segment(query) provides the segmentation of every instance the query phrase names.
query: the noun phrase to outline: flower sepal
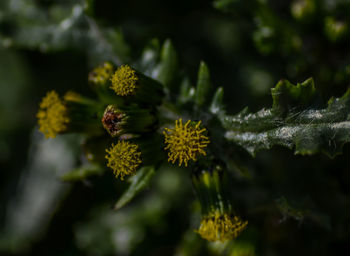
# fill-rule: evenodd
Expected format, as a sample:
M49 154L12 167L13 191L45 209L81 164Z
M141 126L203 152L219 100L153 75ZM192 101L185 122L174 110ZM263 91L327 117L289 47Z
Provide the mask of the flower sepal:
M208 168L199 167L193 171L192 177L192 181L201 206L202 217L199 228L196 231L201 237L209 241L219 241L223 242L229 240L235 239L246 227L248 223L247 221L243 221L240 217L236 215L231 202L227 183L225 181L224 176L226 175L223 168L220 164L215 164Z
M37 114L39 129L45 136L47 138L54 138L59 134L67 133L82 132L91 135L101 134L103 130L100 124L101 111L101 107L102 106L87 98L81 97L77 94L68 93L63 99L54 91L49 91L40 103Z
M103 126L112 137L116 137L129 133L136 134L154 131L156 128L157 119L154 110L147 109L133 108L119 108L114 105L108 105L105 110L101 121L102 121Z
M125 99L125 102L135 102L142 105L159 105L162 101L164 96L163 87L159 82L151 78L132 68L128 65L122 65L114 73L111 78L111 83L110 87L114 92L117 95Z

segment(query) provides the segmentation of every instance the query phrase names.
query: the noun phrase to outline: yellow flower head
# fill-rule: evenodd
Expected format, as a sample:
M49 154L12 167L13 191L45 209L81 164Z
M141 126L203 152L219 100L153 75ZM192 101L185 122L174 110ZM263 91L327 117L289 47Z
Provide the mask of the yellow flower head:
M216 213L210 215L203 218L200 225L199 230L195 231L201 235L201 237L209 241L219 241L223 242L229 240L235 239L246 227L249 221L242 221L239 217L235 216L231 216L225 213L221 214L218 212L214 212Z
M106 62L101 65L95 68L89 73L89 77L88 78L89 82L96 84L101 85L105 84L112 74L113 72L113 67L111 63L107 62Z
M136 76L136 71L131 68L131 67L127 65L123 65L118 68L114 74L111 79L112 82L111 89L113 89L117 95L121 96L125 96L132 95L136 92L137 84L137 83L139 79L137 75Z
M137 169L141 163L141 153L138 149L138 145L125 141L119 141L115 146L113 143L110 149L106 149L107 155L105 156L108 161L107 166L112 169L116 177L120 176L121 180L123 180L125 175L131 175L135 174Z
M57 134L66 130L67 129L67 125L70 121L67 115L67 108L64 103L64 101L60 99L58 94L54 91L50 91L42 100L40 104L40 108L37 114L39 129L45 136L47 138L55 138Z
M165 128L165 130L163 133L165 137L165 144L167 144L164 150L168 150L168 161L174 164L176 160L179 160L179 166L181 166L183 162L187 167L189 159L190 160L196 161L198 156L201 154L206 156L206 152L204 150L210 142L207 136L203 135L207 130L200 126L201 122L195 123L188 120L184 126L181 119L178 120L176 120L174 129Z

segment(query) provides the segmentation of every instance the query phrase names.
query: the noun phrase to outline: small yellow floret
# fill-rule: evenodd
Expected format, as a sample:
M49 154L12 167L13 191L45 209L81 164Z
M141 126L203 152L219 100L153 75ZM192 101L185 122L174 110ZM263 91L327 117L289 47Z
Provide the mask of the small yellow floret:
M63 97L65 101L75 102L79 102L81 100L82 96L79 94L73 91L69 91L63 96L65 97Z
M184 163L187 167L189 159L190 160L196 161L198 156L201 154L206 156L206 152L204 150L210 142L208 137L202 134L208 131L204 128L200 128L201 120L197 124L188 120L184 126L181 119L178 120L176 120L174 129L165 128L165 130L163 133L165 137L165 144L167 144L164 150L168 150L168 161L174 164L176 160L179 160L179 167Z
M70 120L67 116L67 109L63 101L60 99L58 94L54 91L49 91L40 104L40 108L37 114L39 129L45 136L47 138L55 138L58 133L65 131Z
M137 169L141 163L141 152L138 151L138 145L125 141L119 141L115 146L113 143L110 149L106 149L107 155L105 156L108 161L107 166L112 169L116 177L120 176L120 179L123 180L125 175L131 175L135 174Z
M118 68L114 74L111 79L112 82L111 89L113 89L117 95L121 96L125 96L132 95L136 92L138 77L136 74L135 70L133 70L130 66L126 65L122 65L122 66Z
M89 73L89 76L88 80L93 83L96 84L101 85L105 84L112 74L113 72L113 67L111 63L107 62L106 62L101 65L95 68Z
M221 214L218 212L214 212L216 213L210 215L203 218L200 225L199 230L195 230L201 235L201 237L209 241L219 241L223 242L229 240L235 239L246 227L249 221L242 221L239 217L235 216L231 216L227 214Z

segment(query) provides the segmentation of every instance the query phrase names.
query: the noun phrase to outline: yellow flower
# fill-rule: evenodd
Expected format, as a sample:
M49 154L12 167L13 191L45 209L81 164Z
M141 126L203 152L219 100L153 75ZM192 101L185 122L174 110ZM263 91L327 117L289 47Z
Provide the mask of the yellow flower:
M189 159L190 160L196 161L198 156L201 154L206 156L206 152L204 150L210 142L208 137L202 134L208 131L204 128L201 128L201 120L197 123L188 120L184 126L181 119L178 120L176 120L174 129L165 128L165 130L163 133L165 137L165 144L167 144L164 150L168 150L168 161L174 164L176 160L179 160L179 166L181 166L183 162L187 167Z
M57 134L66 130L67 129L67 125L70 121L67 115L67 108L62 100L60 99L58 94L54 91L49 91L40 104L40 108L37 114L39 129L45 136L47 138L55 138Z
M93 69L89 74L88 80L93 83L96 84L102 85L105 84L112 74L113 72L113 67L111 63L107 62L106 62L101 65Z
M209 241L219 241L223 242L229 240L235 239L246 227L249 221L242 221L239 217L230 215L225 213L221 215L217 210L216 212L207 216L203 218L200 225L199 230L195 230L201 235L201 237Z
M131 68L130 66L126 65L121 65L123 66L119 67L111 78L112 83L113 84L109 87L114 90L117 95L121 96L125 96L132 95L136 92L137 84L137 83L139 79L137 75L136 76L136 71Z
M65 101L75 102L79 102L82 98L83 97L79 94L73 91L69 91L63 96L65 97L63 97Z
M131 175L135 174L137 169L141 163L141 153L138 149L138 145L125 141L119 141L115 146L113 143L110 149L106 149L107 155L105 156L108 161L107 166L112 169L116 177L120 176L120 179L123 180L125 175Z

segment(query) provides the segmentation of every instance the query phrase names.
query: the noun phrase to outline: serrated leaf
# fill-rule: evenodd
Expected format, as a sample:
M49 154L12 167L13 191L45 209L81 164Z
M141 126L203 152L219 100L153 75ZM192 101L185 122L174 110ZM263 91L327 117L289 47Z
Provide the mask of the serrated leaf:
M131 201L138 193L147 187L151 179L154 175L155 174L155 170L154 166L146 166L137 171L136 175L133 176L129 179L130 183L131 183L129 187L118 200L114 207L115 211L121 208Z
M66 182L72 182L76 181L83 180L91 176L99 175L103 174L105 170L100 166L94 165L90 165L92 166L82 166L75 169L67 173L66 173L62 176L61 177L62 180Z
M211 88L210 75L209 70L205 62L201 61L198 74L196 90L195 98L195 102L198 107L203 106L209 93Z
M314 84L314 79L310 78L305 81L296 85L291 84L288 80L283 80L279 81L275 88L272 88L271 91L273 102L272 110L276 111L286 111L297 108L304 108L308 106L312 103L313 98L315 97L316 91Z
M223 127L227 130L225 134L226 139L235 143L243 147L254 157L257 151L269 149L276 145L284 146L295 150L295 154L309 155L322 152L331 157L341 154L343 145L350 141L350 89L343 97L330 100L327 108L321 108L313 107L311 102L315 94L313 81L309 79L303 83L298 85L293 85L286 81L277 85L273 90L273 107L270 109L263 109L255 113L249 113L247 108L238 114L233 116L221 115L221 120Z
M172 86L176 74L178 62L177 64L177 55L175 50L170 39L167 39L164 43L162 47L161 54L161 58L158 71L157 78L163 85L169 88Z

